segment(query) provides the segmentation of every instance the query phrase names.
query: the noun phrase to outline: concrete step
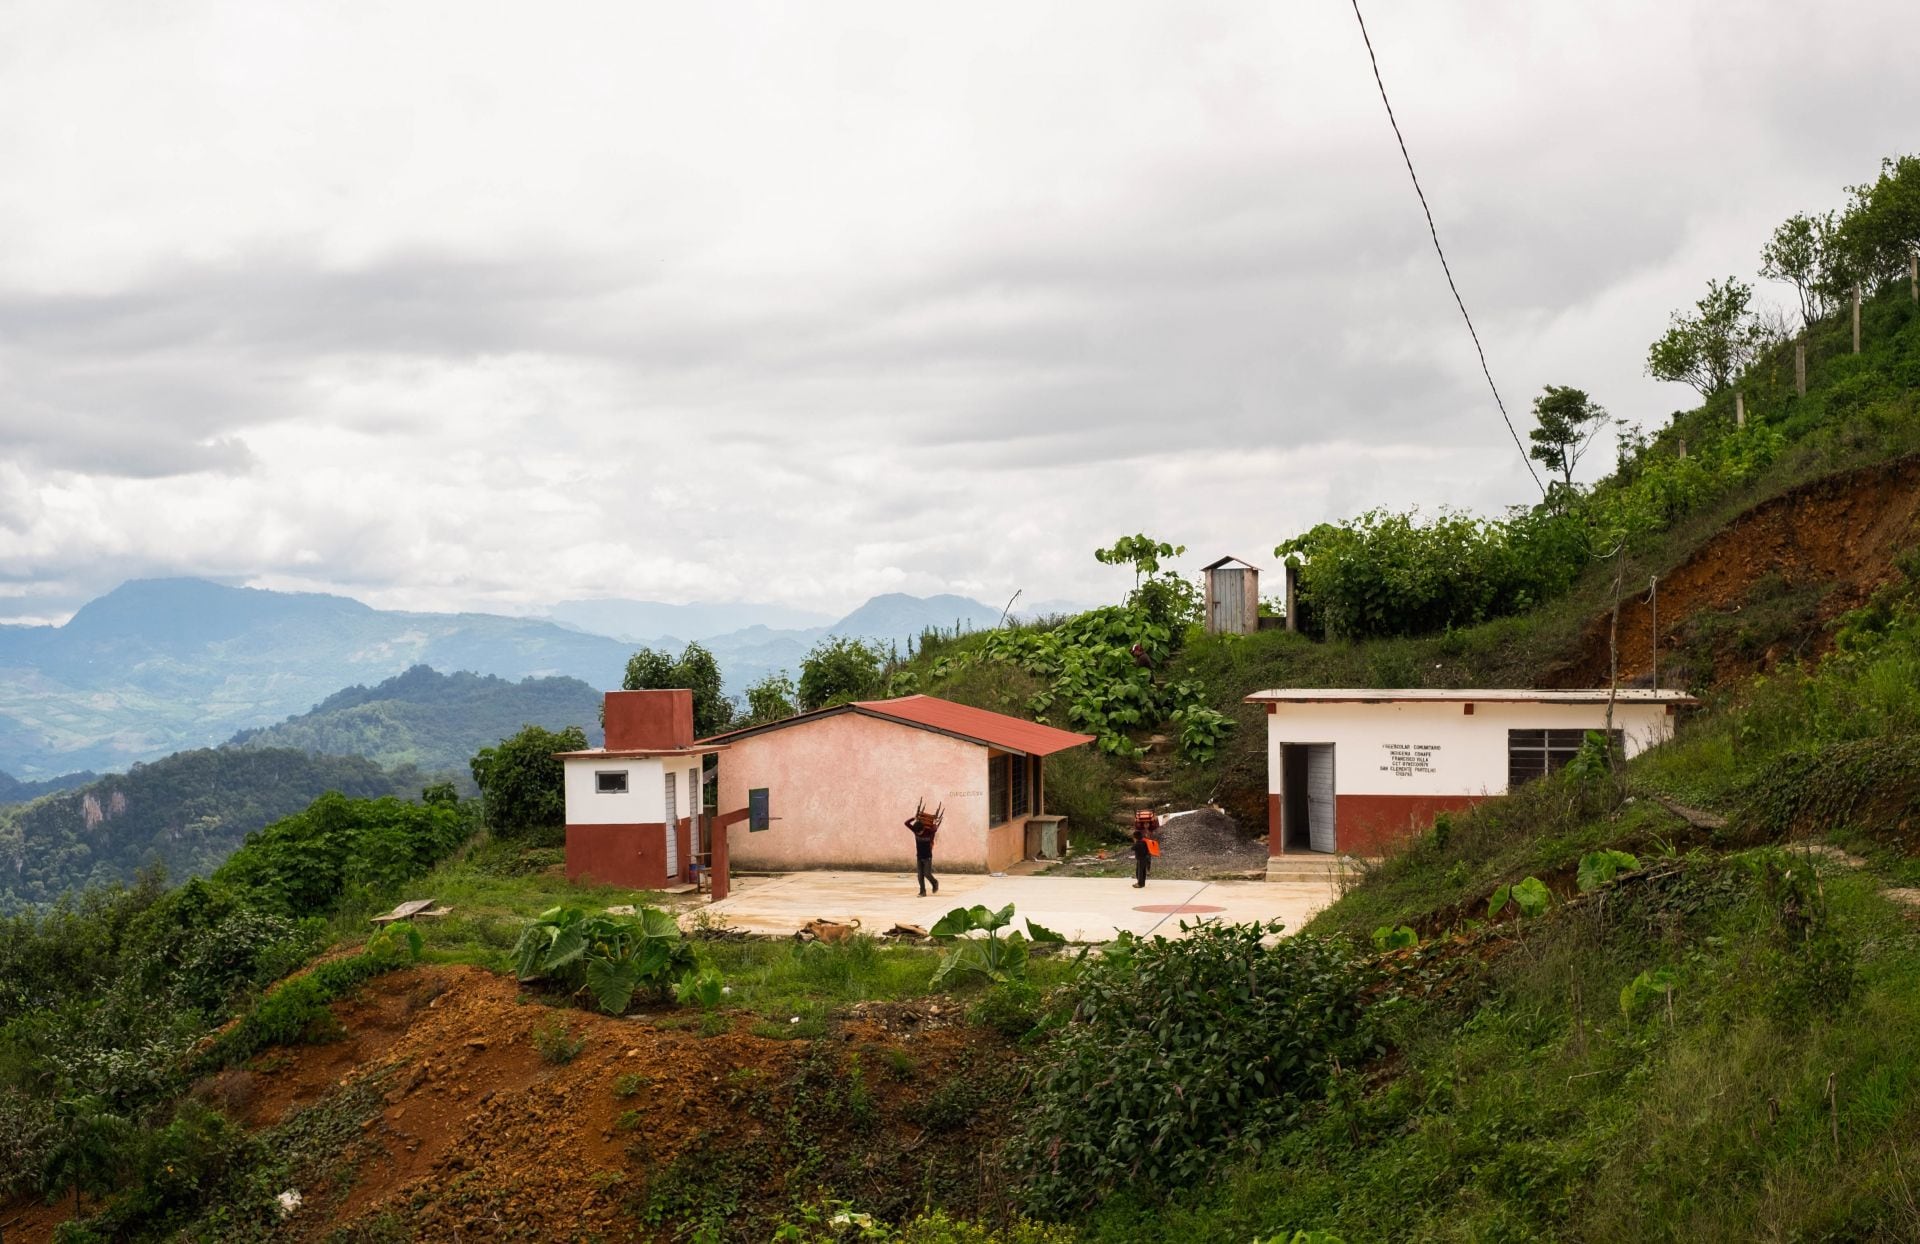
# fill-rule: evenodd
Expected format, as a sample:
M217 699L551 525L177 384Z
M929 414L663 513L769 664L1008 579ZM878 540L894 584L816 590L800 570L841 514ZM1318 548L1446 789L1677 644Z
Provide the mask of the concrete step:
M1264 878L1271 882L1318 883L1339 887L1350 879L1357 878L1359 871L1357 863L1349 857L1318 853L1296 853L1286 855L1269 857Z

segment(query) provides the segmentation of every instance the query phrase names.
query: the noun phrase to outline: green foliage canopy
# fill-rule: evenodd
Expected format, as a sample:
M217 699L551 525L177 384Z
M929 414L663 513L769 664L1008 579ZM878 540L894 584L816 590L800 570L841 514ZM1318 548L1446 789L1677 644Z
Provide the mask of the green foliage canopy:
M798 686L800 709L809 711L880 695L885 686L882 654L870 644L857 638L836 636L821 640L804 659Z
M1415 512L1397 513L1376 509L1342 525L1325 523L1275 548L1275 555L1298 563L1305 629L1350 640L1427 633L1466 626L1524 610L1563 592L1587 562L1586 536L1578 520L1563 514L1525 510L1499 522L1447 510L1424 523Z
M470 768L482 795L486 824L495 834L511 838L533 838L551 835L565 824L564 770L555 753L586 749L587 741L583 730L573 726L557 732L529 724L518 733L475 755Z
M723 689L722 676L717 660L707 648L695 642L687 644L678 659L651 648L641 648L629 658L622 685L625 690L686 689L692 691L695 734L699 737L705 737L725 731L733 721L733 706Z
M1364 1003L1374 969L1345 942L1296 935L1266 947L1261 939L1279 926L1208 924L1178 940L1123 938L1086 967L1074 991L1074 1016L1041 1064L1009 1166L1027 1175L1022 1197L1036 1210L1055 1215L1091 1204L1119 1186L1176 1188L1208 1176L1231 1154L1245 1151L1300 1121L1303 1103L1319 1095L1336 1065L1356 1065L1379 1044Z
M1574 469L1595 436L1609 421L1608 413L1583 391L1572 387L1548 385L1541 396L1534 399L1533 410L1536 426L1529 430L1529 457L1539 462L1551 473L1561 475L1561 485L1566 490L1572 490Z
M1707 294L1696 302L1693 314L1674 312L1667 332L1650 346L1646 372L1655 379L1689 384L1705 398L1721 392L1752 364L1771 339L1750 308L1752 288L1731 275L1723 282L1709 279Z

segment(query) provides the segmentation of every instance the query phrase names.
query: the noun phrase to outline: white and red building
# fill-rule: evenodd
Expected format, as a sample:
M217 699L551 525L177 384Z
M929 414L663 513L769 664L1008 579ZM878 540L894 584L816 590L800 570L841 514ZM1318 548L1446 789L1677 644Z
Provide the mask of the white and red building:
M1376 856L1390 843L1430 826L1436 812L1465 808L1560 767L1577 753L1588 732L1606 729L1610 696L1608 689L1568 691L1507 689L1449 690L1284 689L1255 692L1247 701L1264 705L1267 712L1269 855L1306 851ZM1612 692L1612 727L1627 757L1672 738L1678 711L1699 701L1681 692L1637 689Z
M705 759L724 750L720 745L695 742L691 690L610 691L605 698L605 747L559 754L564 770L566 818L565 862L568 879L643 889L660 889L691 880L694 861L703 853L699 833Z

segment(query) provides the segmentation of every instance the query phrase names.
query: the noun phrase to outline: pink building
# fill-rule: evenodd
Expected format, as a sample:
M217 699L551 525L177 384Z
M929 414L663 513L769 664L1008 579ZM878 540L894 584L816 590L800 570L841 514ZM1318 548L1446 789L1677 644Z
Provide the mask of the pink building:
M689 880L692 863L701 852L699 830L705 757L725 749L710 743L694 743L692 692L684 690L610 691L605 698L605 747L560 754L565 779L566 831L565 863L568 879L657 890Z
M733 868L775 871L830 868L912 869L913 841L901 824L923 800L928 809L944 805L945 817L935 851L936 870L994 871L1038 853L1045 796L1045 757L1095 741L1091 737L923 695L841 705L706 739L700 746L727 749L719 767L719 820L733 827L727 847ZM747 815L756 805L768 814L762 819Z

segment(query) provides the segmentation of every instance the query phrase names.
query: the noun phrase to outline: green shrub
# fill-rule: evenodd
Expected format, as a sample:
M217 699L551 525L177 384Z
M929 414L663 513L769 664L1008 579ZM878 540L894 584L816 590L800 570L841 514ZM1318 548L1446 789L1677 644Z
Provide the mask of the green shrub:
M994 983L969 1012L970 1022L994 1029L1010 1039L1018 1040L1033 1030L1042 1018L1040 993L1028 981L1015 979Z
M1336 1064L1356 1065L1379 1048L1363 1003L1375 972L1347 943L1298 935L1266 948L1261 941L1279 926L1208 924L1177 940L1123 939L1087 968L1074 991L1075 1011L1038 1070L1035 1095L1012 1147L1011 1168L1025 1173L1024 1201L1042 1213L1061 1213L1090 1204L1120 1186L1172 1188L1201 1179L1226 1157L1249 1149L1298 1118L1302 1102L1319 1095Z
M531 724L518 733L475 755L469 768L481 791L486 826L500 837L544 844L562 834L565 821L564 772L556 753L586 749L587 741L584 731L575 725L555 733Z
M1275 556L1299 563L1299 599L1303 622L1312 633L1355 639L1422 634L1458 628L1523 611L1565 592L1588 561L1586 536L1578 519L1545 511L1521 512L1505 520L1488 520L1448 511L1423 524L1415 512L1397 513L1375 509L1343 524L1322 524L1275 548Z

